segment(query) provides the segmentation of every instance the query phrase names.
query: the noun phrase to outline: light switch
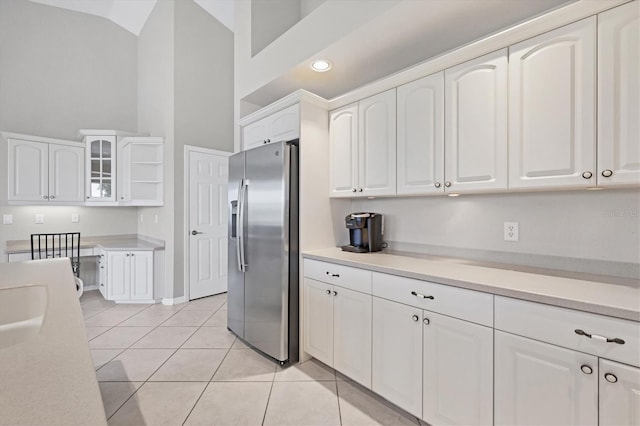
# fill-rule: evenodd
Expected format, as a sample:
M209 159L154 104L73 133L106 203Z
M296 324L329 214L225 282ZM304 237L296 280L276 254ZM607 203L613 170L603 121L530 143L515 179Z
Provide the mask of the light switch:
M36 214L35 217L35 223L38 224L43 224L45 220L45 218L44 214Z
M72 213L71 216L71 222L74 223L78 223L79 221L79 214L75 213Z
M11 214L4 214L3 217L3 224L7 225L12 224L13 224L13 215Z

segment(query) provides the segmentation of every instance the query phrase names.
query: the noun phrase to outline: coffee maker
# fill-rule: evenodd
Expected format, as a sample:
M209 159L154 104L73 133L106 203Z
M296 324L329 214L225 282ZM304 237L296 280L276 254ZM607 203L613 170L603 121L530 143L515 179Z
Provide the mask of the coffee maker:
M350 244L341 247L343 251L362 253L381 251L383 247L383 219L382 214L362 212L360 213L351 213L345 217L346 228L349 229Z

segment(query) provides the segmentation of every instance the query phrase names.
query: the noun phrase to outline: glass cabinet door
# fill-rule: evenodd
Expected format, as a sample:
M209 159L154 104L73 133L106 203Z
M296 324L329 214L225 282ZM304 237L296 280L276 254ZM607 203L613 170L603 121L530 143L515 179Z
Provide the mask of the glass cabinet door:
M88 142L87 151L89 163L88 174L87 200L94 201L115 201L115 165L116 158L115 153L115 137L92 137Z

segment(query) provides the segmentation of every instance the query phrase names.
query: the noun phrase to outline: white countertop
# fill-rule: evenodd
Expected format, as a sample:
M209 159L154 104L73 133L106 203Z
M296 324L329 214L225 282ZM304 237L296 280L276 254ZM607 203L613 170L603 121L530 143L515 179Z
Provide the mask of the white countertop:
M67 258L30 261L17 263L0 263L0 290L23 285L42 285L47 287L48 299L45 316L39 334L21 343L0 349L0 425L106 425L106 419L94 367L88 346L82 313L75 289L74 278Z
M150 238L136 235L91 236L86 237L81 235L80 244L81 249L98 247L107 250L164 250L164 243ZM31 249L30 240L9 240L6 244L6 254L31 253Z
M355 253L345 252L338 248L327 248L302 253L305 258L320 260L386 273L511 297L631 320L640 321L640 282L629 280L612 278L611 282L592 281L542 273L537 273L475 265L456 261L395 255L381 252L369 253Z

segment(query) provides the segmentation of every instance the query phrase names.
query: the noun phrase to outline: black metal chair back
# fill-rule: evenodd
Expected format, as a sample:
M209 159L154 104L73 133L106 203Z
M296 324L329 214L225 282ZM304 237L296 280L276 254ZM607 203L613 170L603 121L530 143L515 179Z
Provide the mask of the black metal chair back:
M42 259L60 257L70 257L74 275L79 278L80 274L79 266L80 264L80 232L74 232L72 233L58 233L36 234L31 234L31 249L32 259Z

